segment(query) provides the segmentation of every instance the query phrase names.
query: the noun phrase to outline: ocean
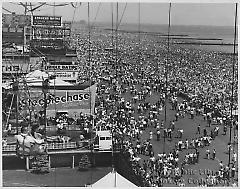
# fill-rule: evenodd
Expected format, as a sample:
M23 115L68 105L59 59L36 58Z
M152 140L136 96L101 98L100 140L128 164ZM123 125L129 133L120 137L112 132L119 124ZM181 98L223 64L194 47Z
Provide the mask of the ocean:
M226 53L233 53L234 33L234 26L207 26L199 25L201 26L193 25L172 25L170 28L170 36L175 37L181 38L182 46L187 46L191 45L191 47L199 48L205 50L220 51ZM140 32L148 32L163 35L167 35L168 31L168 25L167 25L140 24ZM121 23L119 30L129 31L133 31L138 32L138 24L127 24ZM111 24L102 23L98 25L105 28L111 29ZM183 44L187 42L189 44ZM237 47L236 50L237 53Z

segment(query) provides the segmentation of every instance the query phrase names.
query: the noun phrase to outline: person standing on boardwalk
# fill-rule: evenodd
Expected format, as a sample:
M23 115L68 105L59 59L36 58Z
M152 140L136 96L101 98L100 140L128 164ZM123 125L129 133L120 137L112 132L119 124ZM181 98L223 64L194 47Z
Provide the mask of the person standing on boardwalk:
M197 128L197 133L195 134L201 134L201 132L200 123Z
M215 160L216 156L216 150L214 149L213 148L212 159Z
M223 131L223 135L226 135L227 130L227 126L225 125L224 124Z
M210 159L210 150L208 148L206 151L206 158L209 159Z
M149 134L149 139L152 140L153 138L153 132L151 130Z
M157 141L161 140L160 139L160 130L157 130Z

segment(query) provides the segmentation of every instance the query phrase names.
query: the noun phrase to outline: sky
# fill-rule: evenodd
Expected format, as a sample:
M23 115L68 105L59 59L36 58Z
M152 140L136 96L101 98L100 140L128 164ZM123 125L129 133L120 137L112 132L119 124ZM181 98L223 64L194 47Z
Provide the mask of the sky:
M171 8L171 24L176 25L201 25L224 26L234 26L235 3L172 3ZM86 2L83 2L81 5L77 4L76 11L70 4L66 6L62 7L58 7L54 8L50 6L45 6L34 12L35 15L46 15L53 16L54 14L63 17L63 20L74 21L87 20L88 16L88 6ZM150 24L168 24L168 17L169 3L149 3L145 2L140 4L140 22ZM112 12L111 3L102 2L96 3L90 2L90 22L111 22L111 16ZM139 5L138 3L128 2L126 3L119 3L119 20L123 14L122 23L138 23L139 17L138 18ZM1 5L9 11L24 14L24 9L22 6L16 5L18 3L11 3L5 2ZM112 4L113 6L114 20L116 19L116 1ZM38 5L33 0L33 5ZM124 11L125 5L126 6L125 13ZM7 13L7 12L3 10L3 13ZM96 13L99 8L98 14ZM48 4L54 4L52 2Z

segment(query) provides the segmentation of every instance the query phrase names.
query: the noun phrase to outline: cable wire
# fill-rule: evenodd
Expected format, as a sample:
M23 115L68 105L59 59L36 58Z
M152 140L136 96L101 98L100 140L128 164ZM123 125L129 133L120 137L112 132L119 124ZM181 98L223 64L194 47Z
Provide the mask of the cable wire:
M117 27L117 31L120 26L124 15L127 7L127 3L125 3L125 6L122 14L119 22L117 25L116 29ZM118 13L118 10L117 11Z
M234 30L234 39L233 50L232 67L232 74L231 91L231 113L230 111L231 119L230 128L229 141L230 146L232 143L232 135L233 119L233 111L234 95L234 91L235 75L235 70L236 54L236 47L237 31L237 9L238 4L236 2L235 7L235 12L234 19L235 17ZM229 167L231 163L231 147L227 150L229 150L228 165Z
M89 1L87 5L88 9L88 58L89 74L89 85L90 101L90 116L89 114L90 118L91 118L91 93L90 89L91 85L91 66L92 68L91 63L91 40L90 42L91 38L90 39L91 35L90 16L90 5ZM91 143L92 143L92 130L91 128L90 135L90 147L92 159L93 162L93 147ZM93 172L91 168L90 177L90 183L92 186L93 182L92 184L93 176ZM93 124L92 127L93 129ZM91 123L91 119L90 120ZM91 127L91 124L90 125Z
M138 7L138 62L140 65L141 57L140 52L141 54L140 45L141 40L140 31L140 23L141 25L140 21L140 17L141 13L140 10L141 12L140 2L139 0Z
M169 49L170 42L170 38L169 38L171 26L171 3L169 3L168 20L168 30L167 47L167 61L165 61L165 99L164 116L164 129L166 129L167 121L167 101L168 85L168 67L169 61L170 47ZM166 133L164 133L164 138L163 153L165 153L166 137Z

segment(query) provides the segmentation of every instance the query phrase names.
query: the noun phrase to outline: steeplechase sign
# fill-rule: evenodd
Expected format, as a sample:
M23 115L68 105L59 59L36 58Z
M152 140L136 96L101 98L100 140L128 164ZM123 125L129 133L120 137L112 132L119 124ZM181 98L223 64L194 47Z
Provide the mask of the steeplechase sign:
M54 110L56 105L57 110L58 109L71 108L89 108L90 93L84 92L80 92L80 93L76 91L72 92L66 91L58 91L53 94L52 93L48 94L46 101L47 103L47 109L50 110ZM23 107L27 106L32 107L34 107L38 109L40 108L41 109L44 105L44 98L41 97L43 97L42 94L37 94L40 95L40 96L32 95L33 98L22 98L20 102Z
M92 88L88 90L55 90L55 92L52 88L47 94L46 100L47 106L47 117L54 117L56 113L56 112L61 111L69 112L68 113L70 117L78 117L82 111L82 113L93 114L94 112L95 102L96 90ZM30 90L26 92L27 91L22 90L19 95L19 104L23 112L28 113L26 112L33 111L37 112L45 110L44 109L44 101L45 103L44 95L41 89L30 89Z

